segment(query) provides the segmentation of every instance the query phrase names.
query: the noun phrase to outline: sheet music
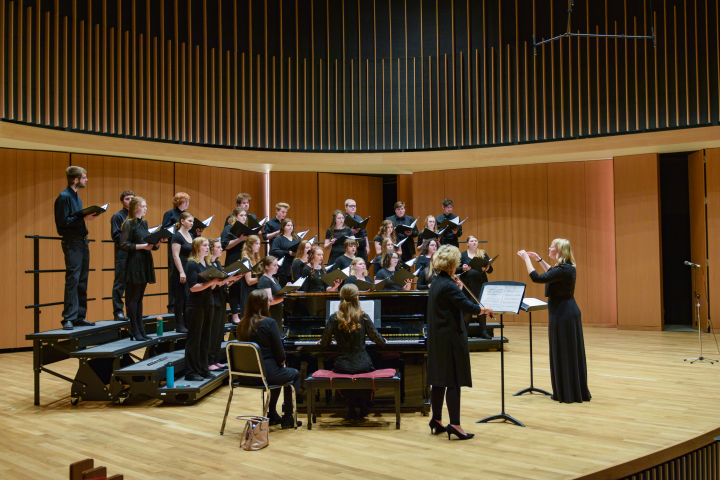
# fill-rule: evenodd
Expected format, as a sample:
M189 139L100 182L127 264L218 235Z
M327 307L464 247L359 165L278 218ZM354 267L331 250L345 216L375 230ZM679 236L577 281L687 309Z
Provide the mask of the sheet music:
M548 304L547 303L539 299L527 297L523 299L523 305L529 307L545 306Z
M298 238L300 239L304 239L305 235L310 231L308 229L297 234Z
M368 315L371 320L375 323L374 312L375 314L375 307L374 300L359 300L359 304L361 309ZM329 309L327 313L328 318L333 314L337 312L340 304L340 300L331 300L329 303Z
M149 234L152 234L159 230L161 227L161 225L157 225L159 226L149 228L148 231Z
M485 284L482 291L482 296L480 301L486 308L490 308L495 312L518 313L520 308L525 288L524 285L517 286L515 285L499 285Z

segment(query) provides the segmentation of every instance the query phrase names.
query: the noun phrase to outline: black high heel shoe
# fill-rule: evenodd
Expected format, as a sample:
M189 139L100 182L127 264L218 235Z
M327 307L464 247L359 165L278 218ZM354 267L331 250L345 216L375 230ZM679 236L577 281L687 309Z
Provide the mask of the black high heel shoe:
M451 439L451 435L453 434L457 436L459 440L466 440L470 439L474 437L474 434L463 434L461 433L456 429L452 426L448 424L446 427L446 430L448 434L448 439L450 440Z
M145 331L141 331L140 333L139 331L139 336L138 340L144 340L146 341L151 339L146 333Z
M439 421L437 421L433 419L431 419L429 423L429 426L431 430L431 435L435 435L446 432L446 427L441 425L440 425Z

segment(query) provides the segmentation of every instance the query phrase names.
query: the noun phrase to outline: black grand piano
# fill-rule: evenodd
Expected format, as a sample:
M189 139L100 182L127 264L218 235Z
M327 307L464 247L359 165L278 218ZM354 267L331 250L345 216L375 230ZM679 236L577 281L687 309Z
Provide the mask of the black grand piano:
M398 357L402 366L411 365L419 367L420 375L408 375L408 388L422 391L422 405L412 405L413 410L421 409L425 413L429 412L429 396L425 384L426 362L426 321L428 297L428 291L402 291L360 292L359 299L362 308L373 320L378 330L387 340L387 344L381 348L370 342L367 350L387 358ZM286 294L284 302L284 344L286 352L300 352L321 357L331 356L335 351L335 345L324 347L317 344L322 337L327 318L339 304L339 292L304 293L303 291ZM403 397L405 389L405 375L403 375Z

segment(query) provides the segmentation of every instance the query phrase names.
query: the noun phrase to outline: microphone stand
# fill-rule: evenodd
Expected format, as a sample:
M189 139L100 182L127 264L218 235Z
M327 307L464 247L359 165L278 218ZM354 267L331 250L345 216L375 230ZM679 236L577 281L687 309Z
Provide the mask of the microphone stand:
M688 361L692 364L696 362L705 362L713 364L719 361L703 357L702 330L700 323L700 296L697 291L696 284L696 268L697 268L695 264L690 264L693 270L692 280L693 288L693 298L696 303L696 316L698 331L699 339L700 353L699 357L686 359L683 361Z

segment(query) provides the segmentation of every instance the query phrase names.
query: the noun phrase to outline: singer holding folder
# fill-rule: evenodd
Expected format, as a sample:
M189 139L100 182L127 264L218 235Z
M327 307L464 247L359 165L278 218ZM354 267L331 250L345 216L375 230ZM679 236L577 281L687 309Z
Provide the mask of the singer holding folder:
M580 310L574 298L576 279L576 264L569 240L558 238L553 240L549 248L548 257L556 262L552 267L536 253L521 250L517 253L525 262L529 274L533 282L546 284L545 293L548 298L549 323L548 327L551 381L553 392L552 399L562 403L570 403L590 401L591 397L587 383L587 369ZM546 273L538 274L532 265L531 258L539 263Z
M287 217L281 221L280 229L280 233L274 241L269 254L279 259L284 259L283 263L279 268L278 279L280 286L285 286L292 278L291 271L292 263L296 254L298 245L300 240L294 231L294 224L292 220Z
M460 252L455 246L443 245L433 257L433 265L439 272L432 282L429 291L427 318L428 333L427 338L427 383L431 388L432 419L429 424L432 434L447 432L450 439L452 433L462 440L473 438L474 434L466 434L460 425L460 387L472 387L472 380L467 331L462 313L476 314L493 314L492 310L470 301L461 290L462 283L456 284L452 277L460 262ZM443 400L447 400L449 419L449 425L442 424Z
M222 232L220 237L222 249L226 252L225 261L225 265L230 265L241 259L245 243L248 237L244 235L237 236L231 232L234 225L238 222L246 225L248 213L243 207L236 207L228 218L227 223ZM228 292L228 300L231 311L233 323L237 324L240 320L239 314L242 314L243 303L240 302L241 292L241 284L237 282L229 287Z
M344 224L345 218L344 213L339 210L335 210L333 213L333 220L330 226L326 231L324 246L325 250L329 247L331 248L328 260L328 264L333 264L337 258L344 254L344 243L341 238L352 236L351 229Z
M470 235L467 240L467 251L463 252L462 251L460 265L455 273L462 274L462 280L469 291L478 299L484 283L488 282L488 274L492 274L493 270L492 265L488 265L480 270L476 270L469 266L473 258L478 256L489 262L490 259L486 252L478 247L479 242L476 236ZM486 339L493 339L488 333L486 328L487 322L486 315L480 315L476 318L480 328L480 337ZM470 316L466 316L466 320L469 325L470 322ZM467 290L463 292L471 299L470 295Z

